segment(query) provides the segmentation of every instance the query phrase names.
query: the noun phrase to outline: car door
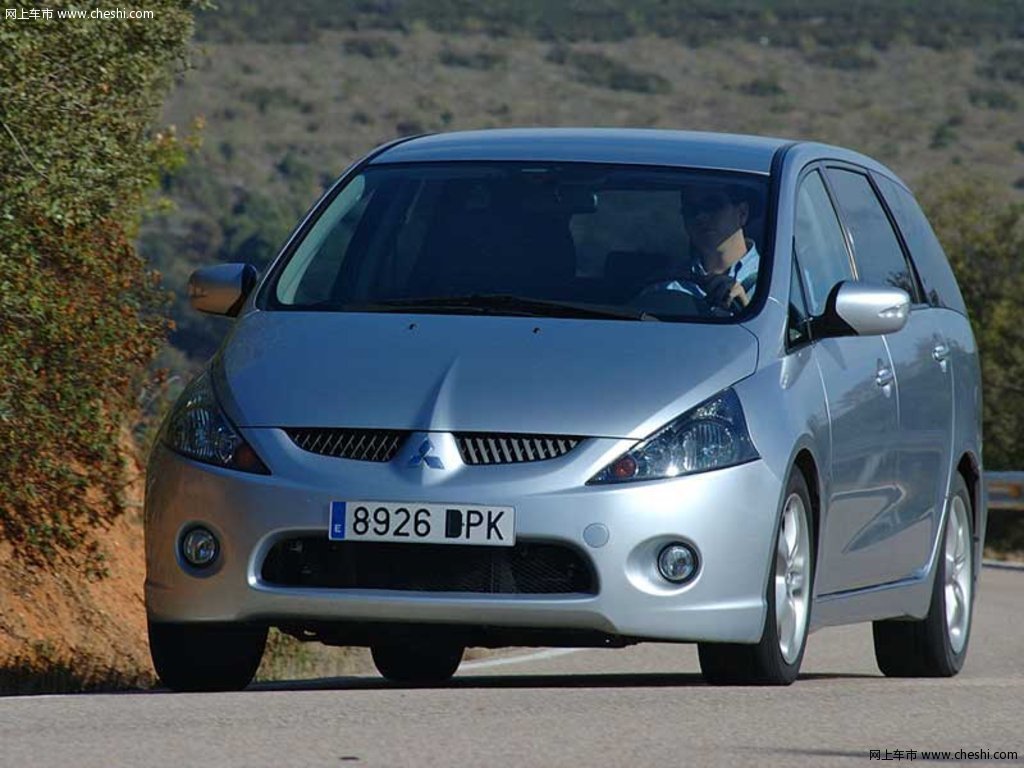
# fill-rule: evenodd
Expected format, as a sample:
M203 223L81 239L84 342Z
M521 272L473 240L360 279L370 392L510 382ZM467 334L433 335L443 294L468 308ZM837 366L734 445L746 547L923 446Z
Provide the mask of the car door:
M885 516L878 518L865 533L871 540L883 541L887 560L880 576L885 582L908 578L927 566L943 505L951 449L952 409L952 377L949 368L949 347L942 331L940 313L923 300L923 294L894 228L868 176L857 168L831 167L826 172L852 245L859 280L901 288L912 297L912 309L906 325L898 332L885 337L895 372L899 426L895 439L900 496Z
M888 177L871 175L878 192L886 204L922 291L921 304L914 306L913 313L927 320L929 326L920 343L926 353L920 361L922 369L930 372L930 379L940 381L938 399L922 413L908 414L906 421L908 425L921 424L932 438L925 465L930 471L926 477L933 485L933 497L930 542L937 537L942 521L942 510L954 459L955 429L959 405L973 402L974 392L958 392L957 381L963 369L957 371L957 351L973 346L973 340L963 343L966 308L952 272L940 245L926 218L909 190ZM928 406L924 398L915 398L914 402L922 406ZM930 337L935 342L929 351L924 342ZM938 434L931 434L941 428L948 430L940 439ZM901 407L904 402L901 389Z
M891 442L898 428L895 379L884 339L879 336L850 337L819 339L812 344L813 356L822 378L829 412L832 448L819 540L819 566L816 577L816 593L822 595L879 583L886 564L883 543L871 539L872 526L890 512L899 497L896 455ZM835 209L819 170L812 170L803 177L797 191L794 249L810 312L814 315L822 314L829 291L839 282L855 278L848 247Z

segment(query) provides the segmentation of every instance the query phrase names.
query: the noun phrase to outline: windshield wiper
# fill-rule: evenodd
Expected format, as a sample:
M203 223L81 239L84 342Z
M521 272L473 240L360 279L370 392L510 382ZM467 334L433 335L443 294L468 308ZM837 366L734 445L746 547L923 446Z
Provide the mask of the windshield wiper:
M656 321L660 318L645 312L590 303L528 298L510 294L474 294L462 296L436 297L420 297L386 300L351 308L364 311L435 311L445 309L456 309L485 314L512 314L522 316L624 319L640 321Z

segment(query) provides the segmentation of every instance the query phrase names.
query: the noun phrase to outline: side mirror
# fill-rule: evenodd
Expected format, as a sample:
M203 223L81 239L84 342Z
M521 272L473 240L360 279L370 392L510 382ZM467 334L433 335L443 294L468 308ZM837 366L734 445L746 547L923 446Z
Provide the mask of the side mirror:
M858 335L862 336L881 335L898 332L906 324L909 314L911 301L908 293L902 289L853 281L845 281L837 284L830 292L826 302L824 312L811 320L811 338L823 338Z
M229 263L201 268L192 273L188 283L188 295L192 307L201 312L233 317L237 315L243 303L257 282L258 276L257 270L250 264Z

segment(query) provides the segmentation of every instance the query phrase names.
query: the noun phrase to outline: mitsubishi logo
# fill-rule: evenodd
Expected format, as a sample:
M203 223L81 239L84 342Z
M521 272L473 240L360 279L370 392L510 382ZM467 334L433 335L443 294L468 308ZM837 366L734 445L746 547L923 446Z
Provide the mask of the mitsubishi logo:
M430 468L435 469L444 469L444 465L440 458L433 454L434 446L429 438L423 441L418 450L409 460L408 467L417 467L424 463Z

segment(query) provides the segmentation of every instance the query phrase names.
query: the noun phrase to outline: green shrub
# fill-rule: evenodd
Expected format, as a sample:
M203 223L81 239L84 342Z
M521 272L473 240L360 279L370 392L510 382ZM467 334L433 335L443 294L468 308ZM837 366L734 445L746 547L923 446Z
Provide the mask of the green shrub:
M395 44L385 37L373 36L352 37L344 41L343 50L347 53L362 56L369 59L384 59L397 57L400 53L400 49Z
M980 180L944 176L922 183L922 202L950 260L965 300L978 344L982 370L986 470L1017 469L1024 465L1024 389L1019 385L1024 378L1024 325L1021 321L1021 297L1024 293L1024 277L1020 269L1020 254L1024 252L1024 204L1007 201L1005 189Z
M738 88L741 92L747 95L762 97L773 97L785 94L785 90L774 77L760 77L743 84Z
M934 129L930 140L929 147L935 150L947 148L959 140L959 137L955 129L957 121L950 119L938 125Z
M144 369L164 339L163 292L132 244L147 196L166 170L183 161L183 146L172 131L151 130L175 71L183 67L195 3L190 0L151 2L156 18L141 20L6 23L0 30L0 228L0 443L0 532L28 557L41 557L86 540L91 526L119 512L122 474L118 446L122 428L132 414ZM102 498L87 498L86 488L102 491Z
M505 56L499 53L483 50L469 51L445 47L439 55L440 62L447 66L467 68L486 71L495 69L506 61Z
M1024 84L1024 48L1013 48L1005 47L994 50L985 66L979 67L979 74L990 79L1005 80Z
M422 134L427 130L423 123L416 119L407 119L396 122L395 131L397 136L412 136Z
M565 46L555 45L549 52L546 58L553 63L571 65L574 70L574 79L585 84L614 90L656 94L667 93L671 90L671 83L659 74L637 70L605 54L594 51L577 51Z
M999 88L972 88L969 92L969 100L972 105L979 107L998 110L1015 111L1018 107L1018 102L1010 93L1003 89Z
M255 105L261 114L273 110L297 110L305 114L312 112L314 108L312 104L297 97L291 90L278 86L273 87L261 86L256 86L241 93L241 99Z

